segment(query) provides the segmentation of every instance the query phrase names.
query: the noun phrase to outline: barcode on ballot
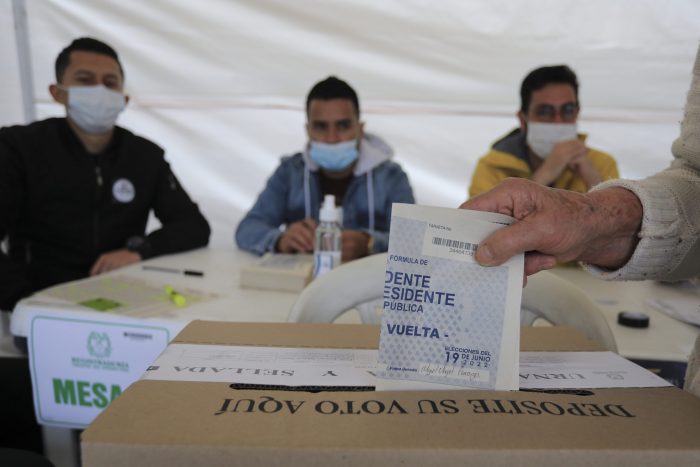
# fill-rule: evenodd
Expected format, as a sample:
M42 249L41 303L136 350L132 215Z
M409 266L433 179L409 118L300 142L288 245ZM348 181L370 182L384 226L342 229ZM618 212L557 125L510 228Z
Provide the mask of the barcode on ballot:
M475 253L478 247L478 244L471 243L458 240L442 238L440 237L433 237L432 242L435 245L448 247L457 249L468 250L471 255Z

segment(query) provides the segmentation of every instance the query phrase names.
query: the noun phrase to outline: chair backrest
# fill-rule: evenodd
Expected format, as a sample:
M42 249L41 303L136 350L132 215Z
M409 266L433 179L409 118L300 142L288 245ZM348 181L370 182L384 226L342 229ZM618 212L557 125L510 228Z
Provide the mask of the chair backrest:
M289 322L333 322L343 313L352 309L358 310L364 323L375 323L379 321L378 314L374 312L378 304L380 309L387 257L385 253L370 256L347 263L317 278L303 290L288 317ZM521 325L531 325L536 318L540 317L555 325L567 325L575 327L591 339L616 352L617 348L614 337L600 309L576 286L550 272L544 271L528 278L528 283L523 292Z
M609 351L618 352L615 338L602 312L594 302L580 289L570 282L557 276L553 272L543 271L528 277L527 285L524 289L521 307L521 325L530 326L536 318L540 317L554 325L566 325L574 327L580 331L590 339L601 344Z
M364 323L379 323L378 315L373 312L374 305L380 300L383 294L384 277L387 259L387 253L369 256L346 263L314 279L302 292L292 308L288 317L288 322L314 322L329 323L335 321L342 313L357 308Z

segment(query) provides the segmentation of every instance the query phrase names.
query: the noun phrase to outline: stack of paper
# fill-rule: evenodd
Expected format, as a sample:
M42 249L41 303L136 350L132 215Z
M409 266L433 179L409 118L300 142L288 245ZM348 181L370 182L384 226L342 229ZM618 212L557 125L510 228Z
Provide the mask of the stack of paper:
M218 298L217 294L179 286L176 291L171 288L170 292L161 284L134 277L116 275L105 277L91 278L59 285L42 291L41 296L57 298L94 310L104 312L114 312L122 315L143 318L165 315L181 306L187 306ZM185 301L179 306L175 304L172 298L174 292Z
M474 257L478 244L492 232L513 222L512 218L500 214L400 204L393 205L388 257L383 296L383 310L378 362L378 390L409 389L446 389L458 387L505 390L517 390L520 313L524 260L523 255L516 256L500 267L483 267L477 264Z
M700 326L700 288L692 283L688 282L681 284L675 284L668 286L684 294L678 293L670 297L659 297L647 300L647 304L659 311L679 320L696 326Z
M257 262L242 267L240 273L240 287L295 292L301 291L311 280L313 269L313 260L311 255L299 254L279 254L267 253Z

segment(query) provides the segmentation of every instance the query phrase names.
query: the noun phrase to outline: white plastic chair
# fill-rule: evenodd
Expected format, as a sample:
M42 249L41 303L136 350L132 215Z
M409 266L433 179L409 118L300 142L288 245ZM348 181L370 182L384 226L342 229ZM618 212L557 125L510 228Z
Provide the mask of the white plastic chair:
M602 312L594 302L580 289L570 282L557 276L553 272L543 271L528 277L527 285L523 290L523 294L521 306L521 325L530 327L537 318L541 318L554 325L566 325L574 327L590 339L599 343L609 351L618 352L615 338Z
M329 323L335 321L342 313L357 308L363 323L379 324L387 253L370 256L347 263L319 277L303 290L290 312L288 322L318 322ZM603 345L606 349L617 352L617 345L605 318L599 308L579 289L569 282L547 271L543 271L528 278L528 284L523 291L521 325L530 326L537 318L541 318L555 325L568 325L576 328L589 338Z
M355 309L359 312L362 322L368 324L378 324L381 319L380 314L387 254L383 253L369 256L346 263L314 279L302 292L292 308L288 317L288 322L306 322L329 323L334 322L340 315L349 310Z

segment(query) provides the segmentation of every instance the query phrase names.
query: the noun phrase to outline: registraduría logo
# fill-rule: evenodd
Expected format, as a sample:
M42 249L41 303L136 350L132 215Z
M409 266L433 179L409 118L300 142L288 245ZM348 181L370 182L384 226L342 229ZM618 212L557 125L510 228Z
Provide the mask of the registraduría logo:
M107 333L101 333L93 331L89 334L87 344L88 351L91 356L98 358L108 358L111 354L112 351L111 342Z

